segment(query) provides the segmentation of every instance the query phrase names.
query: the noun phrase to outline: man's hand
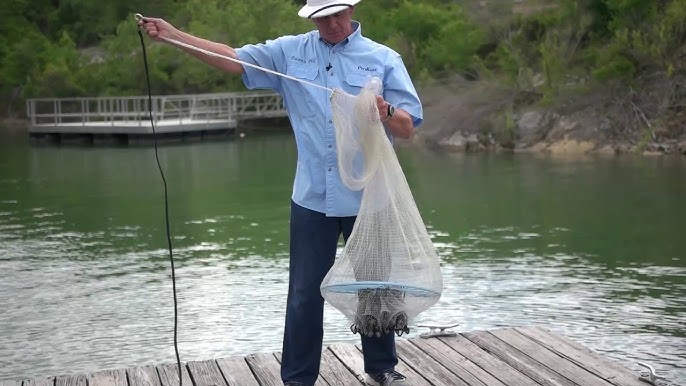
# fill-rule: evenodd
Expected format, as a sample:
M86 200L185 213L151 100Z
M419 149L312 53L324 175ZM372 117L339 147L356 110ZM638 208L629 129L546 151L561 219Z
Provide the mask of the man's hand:
M244 70L242 65L236 61L238 58L234 49L227 45L200 38L177 29L171 24L160 18L144 17L140 15L135 15L139 19L138 25L151 38L156 41L163 41L176 46L206 63L227 72L238 74L242 74ZM232 58L236 60L230 60Z
M411 116L402 109L396 108L392 120L388 115L388 102L381 96L376 95L376 99L377 107L379 111L379 118L386 128L395 136L401 138L408 139L412 137L414 130Z
M137 24L144 29L148 36L157 41L161 41L165 38L174 38L177 30L169 23L162 19L158 18L144 17Z
M376 97L377 107L379 111L379 116L381 121L384 122L388 119L388 104L382 96L378 95Z

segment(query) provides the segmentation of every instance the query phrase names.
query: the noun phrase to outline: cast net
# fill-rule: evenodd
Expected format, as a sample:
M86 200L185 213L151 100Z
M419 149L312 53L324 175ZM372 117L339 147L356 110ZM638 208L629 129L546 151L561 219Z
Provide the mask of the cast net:
M364 189L360 208L355 224L342 252L320 285L322 296L349 319L353 333L371 336L395 332L399 335L409 332L409 325L413 318L436 303L442 293L442 279L438 258L391 143L379 118L375 95L379 87L378 79L367 85L358 96L352 96L340 90L334 90L331 98L337 145L340 175L345 185L352 190Z

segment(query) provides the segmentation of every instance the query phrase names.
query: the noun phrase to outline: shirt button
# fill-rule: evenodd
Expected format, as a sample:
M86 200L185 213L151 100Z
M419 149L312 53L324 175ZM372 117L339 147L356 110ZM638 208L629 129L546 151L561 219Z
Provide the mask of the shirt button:
M328 171L330 172L332 169L333 168L329 168Z
M330 76L334 76L334 73L332 72L331 71Z
M332 145L328 145L328 148L332 148Z
M332 123L332 120L327 121L330 123Z

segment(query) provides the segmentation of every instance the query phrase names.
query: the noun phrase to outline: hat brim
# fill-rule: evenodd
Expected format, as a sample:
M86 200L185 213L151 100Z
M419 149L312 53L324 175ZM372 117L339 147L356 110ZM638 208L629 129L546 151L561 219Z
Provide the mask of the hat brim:
M341 1L334 4L329 5L325 6L310 6L306 5L302 7L298 13L299 16L303 18L316 18L328 16L342 11L358 3L361 0L349 0L345 1Z

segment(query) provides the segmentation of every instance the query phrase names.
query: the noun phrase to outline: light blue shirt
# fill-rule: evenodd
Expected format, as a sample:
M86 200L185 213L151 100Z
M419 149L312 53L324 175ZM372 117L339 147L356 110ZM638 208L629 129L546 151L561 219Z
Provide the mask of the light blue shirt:
M422 122L422 107L415 89L399 54L389 48L362 36L360 23L353 21L354 32L341 43L331 45L322 40L317 30L295 36L286 36L260 44L244 46L236 50L239 60L332 89L339 88L351 95L357 95L371 77L377 77L383 81L383 99L412 115L415 128ZM249 66L244 66L243 82L248 89L271 89L281 94L294 132L298 153L292 200L300 206L335 217L358 215L362 191L350 191L342 182L338 170L334 126L329 91L259 70Z

